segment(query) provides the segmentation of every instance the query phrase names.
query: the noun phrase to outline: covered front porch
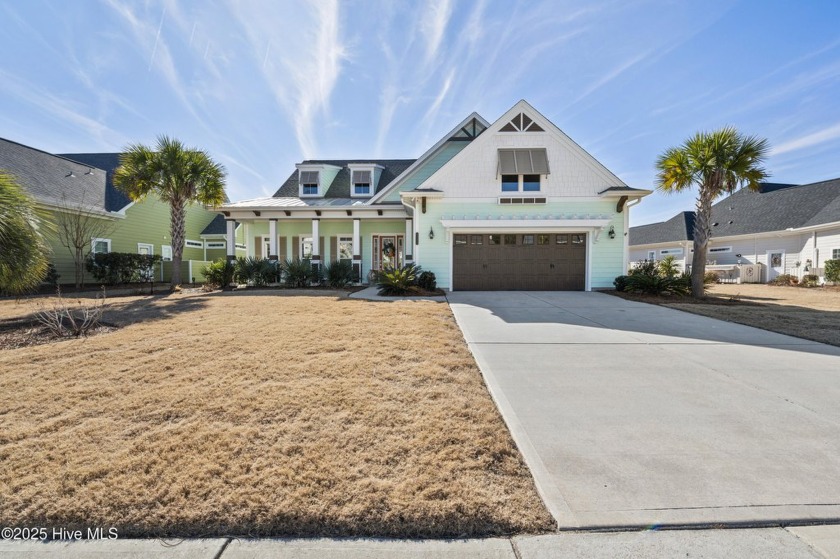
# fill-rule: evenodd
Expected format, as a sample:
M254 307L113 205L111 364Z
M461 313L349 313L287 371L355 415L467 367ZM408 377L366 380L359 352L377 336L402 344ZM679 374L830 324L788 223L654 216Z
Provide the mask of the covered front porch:
M237 222L244 231L245 256L283 261L296 259L309 260L315 269L336 261L346 261L352 263L356 277L363 283L368 283L376 271L413 262L414 221L401 210L390 210L401 215L387 215L384 210L367 215L337 215L333 212L323 212L313 217L295 215L278 215L257 210L250 217L240 214L225 215L227 230L226 238L227 257L230 261L244 254L233 251Z

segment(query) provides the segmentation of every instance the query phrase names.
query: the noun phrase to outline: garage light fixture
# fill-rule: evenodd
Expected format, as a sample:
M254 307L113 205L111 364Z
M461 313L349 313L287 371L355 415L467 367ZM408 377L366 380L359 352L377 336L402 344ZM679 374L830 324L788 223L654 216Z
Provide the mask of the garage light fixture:
M434 236L434 231L432 227L430 227L429 235L429 239L432 240L433 240L435 235Z
M614 239L616 235L616 233L614 227L615 226L610 225L608 232L608 235L610 239Z

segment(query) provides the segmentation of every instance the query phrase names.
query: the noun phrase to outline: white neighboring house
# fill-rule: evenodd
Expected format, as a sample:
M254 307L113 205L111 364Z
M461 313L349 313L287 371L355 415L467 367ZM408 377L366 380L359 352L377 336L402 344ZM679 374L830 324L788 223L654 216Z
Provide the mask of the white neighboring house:
M840 259L840 178L802 185L763 183L760 191L742 189L716 203L712 209L712 238L709 245L708 268L717 271L722 277L740 281L741 272L749 265L758 264L761 270L759 281L769 281L781 274L790 274L800 278L805 275L816 275L824 282L824 262L829 259ZM633 227L629 229L630 261L659 260L671 254L683 269L692 264L694 212L680 212L668 221Z

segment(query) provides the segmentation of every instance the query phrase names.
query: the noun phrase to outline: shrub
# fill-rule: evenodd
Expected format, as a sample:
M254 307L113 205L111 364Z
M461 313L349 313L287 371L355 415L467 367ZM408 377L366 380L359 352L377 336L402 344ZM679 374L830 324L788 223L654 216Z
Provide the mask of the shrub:
M279 267L277 263L268 259L257 258L253 257L239 257L236 262L234 277L237 282L257 287L261 287L267 284L277 282L279 275Z
M704 275L703 283L707 285L711 284L720 283L720 276L715 272L711 271L707 271Z
M161 255L148 255L129 253L109 252L111 253L98 253L89 255L86 261L86 270L92 274L97 281L110 285L126 284L139 281L144 272L153 268L161 259Z
M819 277L816 275L811 274L803 276L799 284L799 285L803 287L817 287L819 284Z
M404 295L414 290L417 276L421 273L421 268L413 264L410 264L399 267L389 267L379 273L377 282L378 292L379 295Z
M621 292L625 292L629 276L625 275L617 276L614 280L614 284L616 291Z
M436 277L434 273L430 271L422 271L417 277L416 282L417 286L424 290L429 291L435 291L437 288L436 281Z
M797 285L799 281L797 277L790 274L780 274L768 283L771 285L784 286L793 286Z
M58 280L62 277L58 273L53 263L50 262L48 265L47 272L43 282L44 283L55 288L58 286Z
M652 295L668 294L677 295L686 295L690 293L691 289L691 278L689 273L684 273L674 277L668 277L656 274L655 275L639 274L627 276L624 291Z
M62 296L60 289L56 289L56 299L49 307L41 306L35 315L36 320L49 330L51 334L57 337L76 337L85 336L99 326L104 309L105 296L103 287L102 295L97 297L93 304L85 304L80 301L76 307L71 307Z
M840 259L830 259L825 261L824 268L825 280L831 282L836 283L840 283Z
M667 255L656 264L658 273L665 277L670 277L668 278L676 277L680 272L680 268L676 263L674 255Z
M312 282L318 280L318 275L313 269L310 260L296 258L292 260L288 258L282 265L282 270L284 282L287 287L298 288L307 287Z
M234 263L230 262L225 258L221 258L206 266L203 271L205 279L205 285L215 286L224 289L229 289L232 282L233 282L236 269Z
M646 260L639 263L628 271L628 276L635 276L639 275L652 276L658 276L659 274L657 265L655 261L651 260Z
M326 265L324 271L324 275L329 286L333 288L340 289L356 281L355 277L355 273L351 262L346 261L334 261Z

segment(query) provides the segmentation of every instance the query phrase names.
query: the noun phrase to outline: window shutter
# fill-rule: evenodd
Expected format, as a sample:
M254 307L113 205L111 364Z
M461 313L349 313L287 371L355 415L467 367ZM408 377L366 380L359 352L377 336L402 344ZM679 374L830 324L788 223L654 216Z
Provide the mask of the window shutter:
M498 174L504 175L508 174L513 175L536 174L546 175L550 173L547 157L547 152L545 148L536 148L534 149L502 149L498 150Z
M318 171L300 171L300 184L318 184Z
M364 171L354 170L352 174L352 184L372 184L371 171Z
M282 236L278 236L278 243L279 261L284 262L287 258L287 237Z
M325 245L325 239L322 235L319 240L319 255L320 257L322 262L325 261L324 247Z
M293 259L296 260L300 258L300 236L292 236L292 247Z
M513 150L499 150L499 174L518 174L516 170L516 163Z
M533 168L533 174L545 175L550 174L550 171L547 158L547 152L545 148L530 150Z
M254 239L254 248L255 246L254 253L256 258L262 258L262 238L259 236L255 236Z
M330 238L330 250L329 261L339 261L338 250L338 239L335 235Z

